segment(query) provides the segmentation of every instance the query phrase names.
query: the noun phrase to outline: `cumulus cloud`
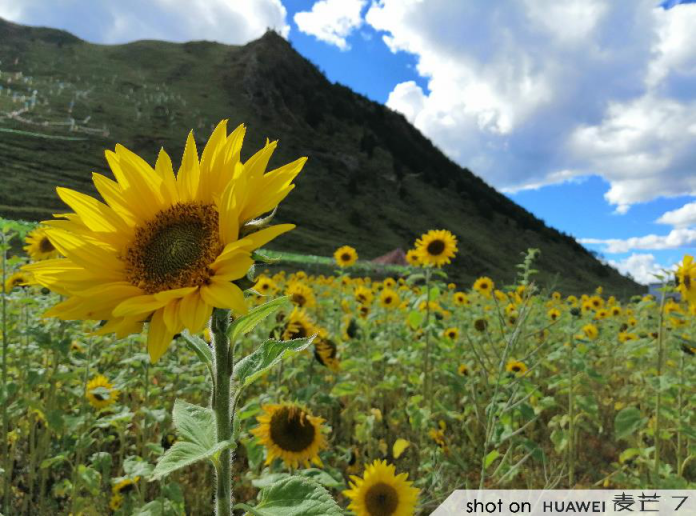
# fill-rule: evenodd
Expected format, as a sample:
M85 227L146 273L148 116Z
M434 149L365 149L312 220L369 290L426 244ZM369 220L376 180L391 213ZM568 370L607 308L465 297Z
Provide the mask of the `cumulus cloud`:
M155 39L178 42L194 40L210 40L231 44L244 44L263 35L268 28L274 29L287 38L289 30L286 20L286 11L280 0L248 0L240 1L218 0L152 0L148 2L137 0L123 0L116 2L109 0L21 0L0 0L0 17L19 23L64 29L90 42L112 44L128 42L141 39Z
M657 221L659 223L671 225L675 227L682 228L696 225L696 202L691 202L678 209L667 212L660 217Z
M654 250L675 249L696 244L696 230L685 228L674 229L667 235L648 235L640 237L634 237L626 239L603 239L585 238L577 239L579 243L586 244L603 245L606 253L624 253L633 250Z
M657 263L654 255L650 254L635 254L635 253L623 260L617 261L611 260L607 262L623 274L629 274L638 283L645 285L658 281L655 275L662 273L662 267Z
M526 0L518 2L462 2L455 0L382 0L368 8L365 21L380 33L392 52L408 52L417 56L417 72L428 80L426 91L412 81L396 85L386 104L402 113L456 161L470 168L497 188L512 192L597 174L611 183L605 198L624 214L632 204L664 196L696 194L696 78L696 4L684 4L665 11L652 0L614 2L606 0Z
M295 13L294 20L301 32L311 35L322 41L336 46L342 50L350 49L346 39L353 31L361 26L363 21L361 16L361 12L367 0L321 0L314 3L310 11Z

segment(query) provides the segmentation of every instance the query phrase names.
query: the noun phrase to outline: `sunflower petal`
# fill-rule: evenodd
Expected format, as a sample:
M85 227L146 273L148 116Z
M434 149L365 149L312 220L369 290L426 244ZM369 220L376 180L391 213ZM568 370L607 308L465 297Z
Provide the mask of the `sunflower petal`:
M227 282L216 282L214 277L211 284L201 287L201 296L206 303L214 307L234 310L236 313L245 314L249 311L244 300L244 296L242 290L235 284Z
M177 185L179 193L179 197L182 202L187 202L196 200L200 175L200 169L193 130L188 135L180 169L177 175Z
M173 339L174 333L167 329L163 319L164 308L156 311L153 315L149 325L147 344L150 357L152 363L157 362L161 356L162 356Z
M179 316L184 325L191 333L198 333L202 331L212 312L212 306L204 301L198 292L193 292L181 300L179 307Z

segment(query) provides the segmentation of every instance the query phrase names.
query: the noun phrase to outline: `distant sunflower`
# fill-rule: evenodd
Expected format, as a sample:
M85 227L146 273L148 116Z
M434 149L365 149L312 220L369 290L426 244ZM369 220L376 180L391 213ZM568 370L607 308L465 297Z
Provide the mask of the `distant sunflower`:
M464 376L469 376L469 367L465 364L460 364L457 371L459 375Z
M397 307L400 303L400 297L398 293L390 288L385 288L380 294L380 305L385 308L389 309Z
M88 382L87 385L86 396L89 402L94 408L99 409L107 407L115 403L119 395L119 391L113 388L113 386L104 375L98 375Z
M610 312L613 317L620 316L622 312L622 310L620 306L612 306Z
M284 403L282 404L269 404L262 407L264 414L256 418L260 425L251 431L267 449L267 455L266 464L271 464L275 458L281 459L287 467L298 468L300 464L309 467L310 461L321 466L319 451L327 445L322 432L322 425L324 419L312 415L305 409L295 404Z
M337 346L331 339L317 339L314 344L314 356L317 361L333 372L338 372L340 368L339 361L337 355Z
M253 288L258 292L263 295L269 295L277 290L277 286L275 282L270 278L266 276L260 276L257 280Z
M457 340L459 336L459 331L458 329L454 327L450 327L450 328L445 329L443 333L443 336L453 341Z
M291 302L301 308L306 307L312 307L316 305L316 298L313 289L301 281L293 281L288 284L284 293L289 296Z
M110 509L115 512L115 511L119 510L122 506L124 501L124 497L120 494L113 494L110 499L109 506Z
M599 333L598 327L593 324L588 324L584 326L583 326L582 330L586 338L590 340L594 340L598 337Z
M284 331L282 336L283 340L290 340L300 338L305 338L318 333L318 329L310 318L305 309L295 307L292 311L287 319Z
M685 255L682 262L677 269L676 274L677 289L681 293L683 300L692 304L696 302L696 263L691 255Z
M561 314L560 310L559 310L555 308L551 308L547 313L548 318L554 321L558 320L560 318Z
M358 308L358 312L359 316L363 319L366 319L369 315L370 311L370 307L366 305L360 305Z
M448 264L455 255L457 251L457 239L449 230L430 230L416 241L416 250L419 260L423 264L438 267Z
M383 286L386 288L391 288L393 289L396 285L396 281L391 277L387 277L383 282Z
M478 332L482 332L486 331L488 324L487 320L482 318L480 319L476 319L474 322L474 327Z
M417 251L414 249L410 249L406 254L406 261L407 261L409 265L416 267L421 265L420 258Z
M18 287L23 287L29 285L31 282L31 275L25 272L16 272L8 277L5 282L4 288L4 292L8 294L13 290Z
M141 477L137 476L133 479L129 478L125 478L116 483L112 488L112 492L114 495L121 494L125 494L134 491L137 483Z
M368 305L372 303L374 298L374 295L371 289L367 288L363 286L359 286L355 289L354 294L355 300L360 304L364 305Z
M461 306L469 304L469 300L467 295L463 292L456 292L453 297L454 303L455 305L460 306Z
M272 141L242 164L240 154L245 128L242 124L228 136L227 121L222 121L213 132L199 160L193 133L189 133L181 165L176 176L169 156L162 150L153 169L141 158L121 145L105 154L116 181L99 174L93 174L94 184L106 203L73 190L58 188L58 196L76 212L48 223L47 233L55 247L66 258L42 261L26 266L40 284L68 298L45 314L67 320L106 320L100 334L116 332L118 338L142 331L143 324L149 320L148 350L153 363L164 353L175 335L187 327L194 334L200 332L209 320L214 307L233 310L239 315L247 312L243 291L233 282L244 277L253 263L251 253L294 227L291 223L254 230L264 226L254 220L274 210L293 188L292 182L307 160L302 158L268 173L264 170L278 143Z
M358 255L356 250L352 247L347 245L339 248L334 252L334 258L336 262L339 267L348 267L354 265L358 259Z
M480 277L475 281L473 285L473 289L486 297L490 297L492 292L494 288L494 281L487 277Z
M409 516L414 515L420 489L412 487L412 482L408 481L408 473L403 473L396 475L395 465L388 465L386 461L375 460L375 462L367 466L362 478L355 476L351 476L350 488L342 493L352 501L347 508L358 516Z
M27 244L24 248L31 260L35 262L50 259L58 258L60 255L58 251L51 241L45 229L41 227L37 227L26 236L25 243Z
M523 362L515 360L510 360L506 365L506 371L515 374L519 376L525 374L528 369L526 365Z

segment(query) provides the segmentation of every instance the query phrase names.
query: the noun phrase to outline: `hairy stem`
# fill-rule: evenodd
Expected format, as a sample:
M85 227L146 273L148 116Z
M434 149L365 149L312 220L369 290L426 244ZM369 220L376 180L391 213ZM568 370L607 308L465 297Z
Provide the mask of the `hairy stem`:
M213 397L212 403L216 418L216 431L217 442L229 441L232 437L231 404L231 378L233 367L232 349L227 335L230 319L230 311L216 308L213 313L211 320L211 331L215 355L214 364L215 375ZM227 448L220 453L217 471L216 502L216 516L231 516L231 451Z

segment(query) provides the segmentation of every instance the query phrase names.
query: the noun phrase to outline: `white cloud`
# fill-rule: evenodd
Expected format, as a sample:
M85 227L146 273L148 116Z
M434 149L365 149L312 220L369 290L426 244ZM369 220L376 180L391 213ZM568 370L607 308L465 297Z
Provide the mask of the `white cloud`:
M315 2L310 11L295 13L294 20L301 32L311 35L322 41L336 46L342 50L349 50L349 46L346 39L353 31L362 25L361 12L367 0L320 0Z
M680 228L696 225L696 202L692 202L686 204L680 208L667 212L660 217L657 221L659 223L671 225L675 227Z
M121 0L117 2L109 0L21 0L0 0L0 17L22 24L47 26L63 29L91 42L112 44L129 42L140 39L155 39L178 42L194 40L209 40L232 44L244 44L263 35L267 28L275 29L286 38L289 30L286 20L286 11L280 0L247 0L241 1L219 0L152 0L148 2L137 0Z
M657 263L654 255L650 254L634 254L625 259L618 261L609 260L608 263L614 267L623 274L629 274L638 283L645 285L658 281L654 275L662 273L662 267Z
M578 239L578 242L584 244L605 245L604 251L608 253L622 253L634 250L653 250L676 249L687 246L692 246L696 244L696 230L692 229L682 228L680 229L672 229L668 235L648 235L640 237L634 237L626 239L604 239L584 238Z
M370 7L364 19L383 35L383 39L393 52L404 51L417 56L417 72L428 81L426 92L413 81L396 85L386 104L399 111L457 162L471 169L498 188L510 192L600 174L611 184L605 198L622 214L633 204L664 196L696 194L696 44L696 4L687 4L668 10L657 8L654 0L615 1L601 0L527 0L520 2L462 2L458 0L381 0Z

